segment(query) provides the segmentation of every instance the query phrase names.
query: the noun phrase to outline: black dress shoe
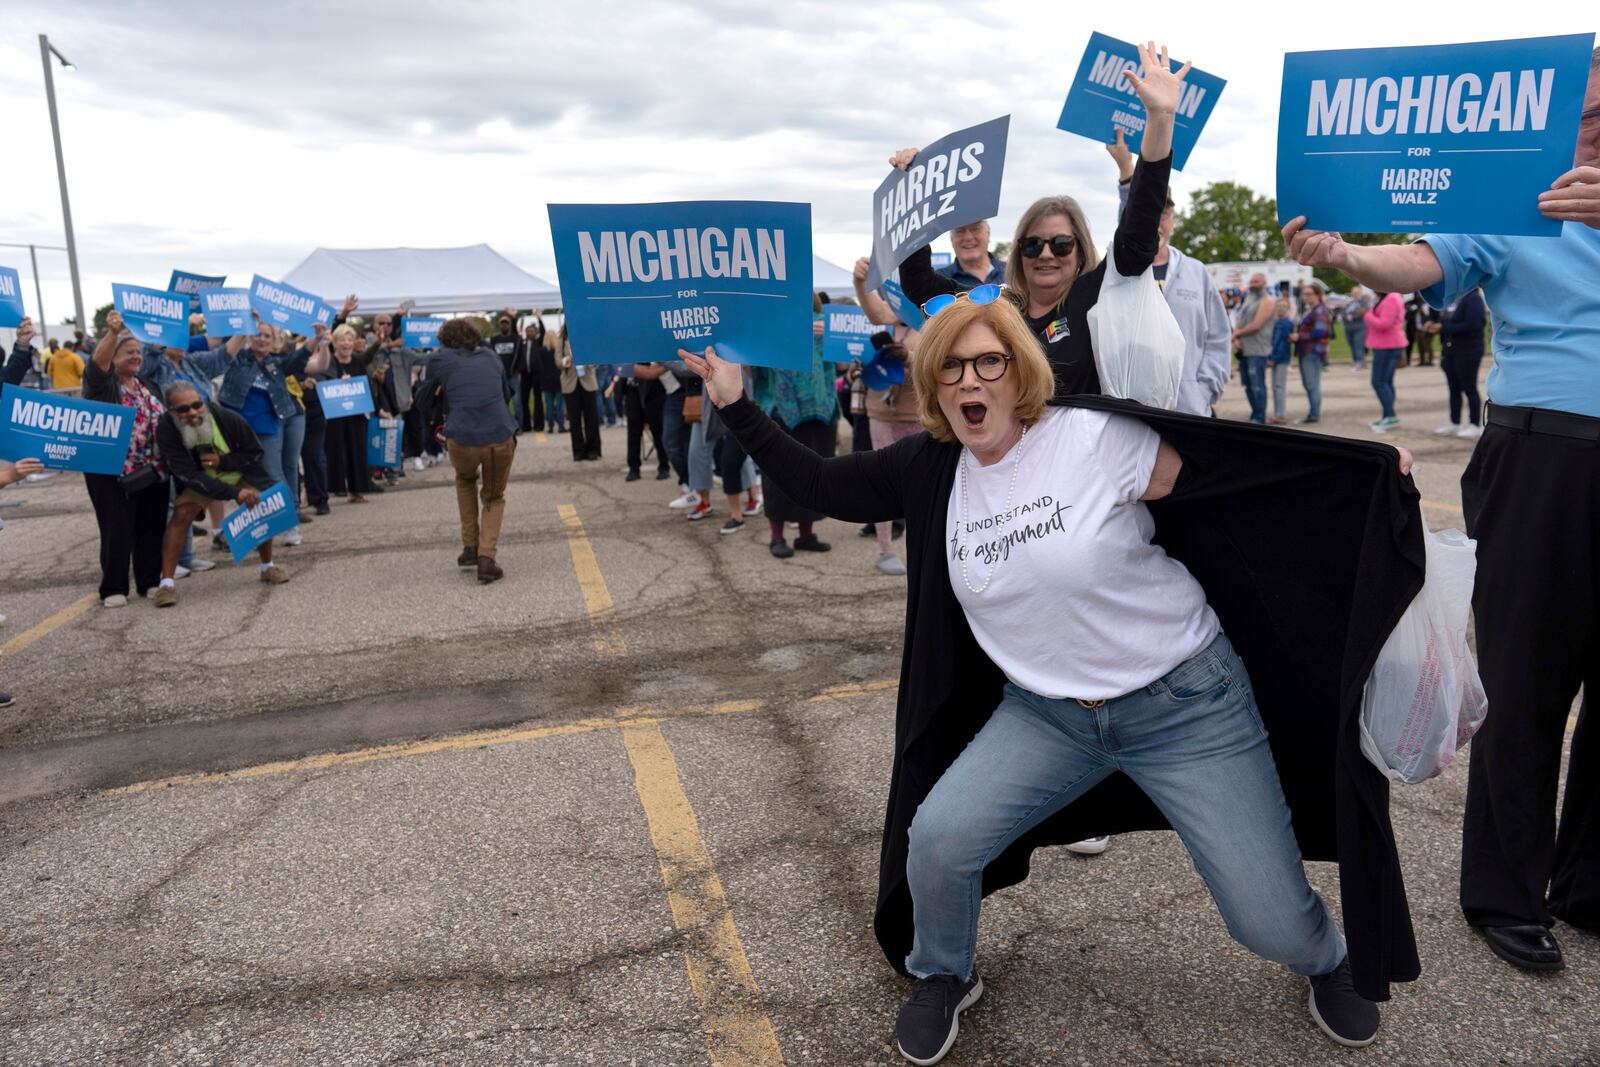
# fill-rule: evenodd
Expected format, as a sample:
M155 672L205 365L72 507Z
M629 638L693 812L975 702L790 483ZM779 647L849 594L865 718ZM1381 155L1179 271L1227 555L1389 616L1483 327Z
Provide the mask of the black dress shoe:
M626 473L625 481L630 482L636 481L641 479L641 474L639 470L635 469L631 469Z
M656 473L656 480L667 480L671 475L671 471L670 467L664 467L658 469Z
M1552 971L1564 969L1564 962L1561 948L1549 929L1541 925L1521 925L1517 926L1486 926L1477 928L1484 937L1492 951L1503 960L1525 970L1536 971Z

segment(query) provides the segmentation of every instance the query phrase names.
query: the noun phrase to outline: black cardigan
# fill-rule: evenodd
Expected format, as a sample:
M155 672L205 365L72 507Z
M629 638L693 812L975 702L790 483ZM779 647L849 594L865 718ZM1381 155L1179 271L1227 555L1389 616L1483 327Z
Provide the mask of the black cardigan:
M1056 397L1101 393L1088 324L1088 311L1096 305L1109 260L1103 258L1095 268L1074 280L1063 307L1043 316L1026 318L1052 364L1056 381ZM1159 225L1170 183L1171 155L1158 162L1139 160L1129 186L1128 202L1112 240L1119 275L1132 276L1144 273L1159 250ZM933 269L930 249L925 247L914 253L898 267L902 289L919 307L938 294L960 292L965 288ZM1020 270L1020 252L1014 247L1007 253Z
M1178 450L1185 463L1173 495L1150 505L1160 544L1194 574L1249 671L1304 857L1339 862L1345 925L1357 989L1369 999L1388 999L1388 982L1413 980L1420 970L1388 809L1388 782L1360 753L1357 720L1363 686L1386 638L1423 583L1424 555L1419 495L1387 446L1152 409L1113 398L1080 395L1066 404L1140 417ZM960 448L920 434L883 449L824 459L793 440L752 403L745 399L720 409L724 421L763 472L803 506L855 524L905 517L909 583L892 775L882 848L875 931L888 960L901 972L912 941L912 909L905 877L908 827L920 803L998 705L1005 677L977 644L951 586L942 541ZM1026 879L1032 849L1103 834L1170 828L1160 813L1128 777L1117 773L1003 852L984 872L984 894Z

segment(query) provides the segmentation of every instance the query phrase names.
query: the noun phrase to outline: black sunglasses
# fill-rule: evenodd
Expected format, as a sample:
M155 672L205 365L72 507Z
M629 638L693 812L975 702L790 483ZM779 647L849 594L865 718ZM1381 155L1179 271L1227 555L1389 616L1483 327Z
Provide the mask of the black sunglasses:
M186 414L190 412L203 409L206 405L202 400L191 404L171 407L169 410L176 414Z
M1055 258L1063 259L1070 255L1075 247L1076 241L1073 235L1062 234L1046 239L1042 237L1032 236L1023 239L1018 246L1018 250L1024 258L1039 258L1047 244Z

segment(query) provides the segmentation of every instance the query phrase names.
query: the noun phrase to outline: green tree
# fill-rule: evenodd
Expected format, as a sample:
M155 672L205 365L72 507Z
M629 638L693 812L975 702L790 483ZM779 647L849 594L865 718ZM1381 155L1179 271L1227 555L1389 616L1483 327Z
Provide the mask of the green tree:
M1261 196L1246 186L1229 180L1211 183L1192 193L1187 209L1178 213L1171 241L1173 245L1204 262L1255 261L1284 258L1275 199Z
M94 336L98 336L104 333L107 327L106 323L107 317L114 307L113 303L107 303L96 310L92 316Z

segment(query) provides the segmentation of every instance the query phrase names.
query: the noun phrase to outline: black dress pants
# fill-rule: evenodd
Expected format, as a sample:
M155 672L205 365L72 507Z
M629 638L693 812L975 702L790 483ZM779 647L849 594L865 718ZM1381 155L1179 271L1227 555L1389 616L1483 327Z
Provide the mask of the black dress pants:
M329 496L328 481L328 470L325 453L325 442L327 422L320 407L307 406L306 415L306 431L301 451L302 464L305 474L302 483L307 505L314 507L319 507L327 504Z
M525 432L543 431L545 427L545 419L542 393L540 389L537 374L519 373L517 383L520 404L516 407L521 413L520 429Z
M1451 347L1447 343L1440 360L1447 381L1450 420L1454 425L1461 422L1462 399L1466 399L1468 420L1473 425L1481 425L1481 404L1477 379L1484 353L1482 348L1468 349L1464 346Z
M1472 743L1463 838L1461 901L1466 920L1477 926L1550 925L1553 917L1600 933L1600 725L1595 722L1600 682L1600 442L1523 431L1490 424L1479 441L1461 483L1467 532L1478 540L1474 606L1480 671L1489 702L1488 718ZM1573 732L1565 799L1557 829L1556 810L1561 757L1570 711L1581 684L1587 698Z
M565 394L565 398L574 459L599 458L601 454L601 443L596 392L585 388L580 382L573 392Z
M642 463L642 443L644 431L648 428L655 448L658 470L669 470L669 460L663 439L664 391L656 381L634 381L625 388L625 409L627 440L627 464L630 471L639 471Z
M328 468L328 489L331 494L366 493L372 489L370 470L367 463L366 416L353 416L326 421L325 446Z
M159 584L161 573L162 541L167 522L169 491L165 479L135 494L125 494L115 475L85 474L85 481L99 528L101 576L98 595L102 600L113 595L129 596L130 592L129 575L131 558L134 589L139 596Z

